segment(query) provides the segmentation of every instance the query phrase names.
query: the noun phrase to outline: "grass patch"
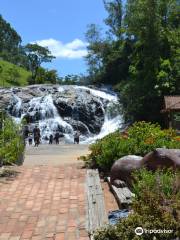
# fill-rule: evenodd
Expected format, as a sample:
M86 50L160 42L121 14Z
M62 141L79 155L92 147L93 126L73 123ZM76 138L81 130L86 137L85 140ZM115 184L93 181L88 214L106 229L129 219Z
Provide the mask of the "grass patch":
M24 86L28 85L28 79L31 75L31 73L25 69L3 60L0 60L0 86L8 87L15 86Z

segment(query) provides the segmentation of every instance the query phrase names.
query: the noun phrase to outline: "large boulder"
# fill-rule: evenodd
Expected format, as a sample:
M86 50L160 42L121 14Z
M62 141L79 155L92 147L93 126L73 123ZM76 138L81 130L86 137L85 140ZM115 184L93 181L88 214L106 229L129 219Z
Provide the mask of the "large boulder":
M162 169L163 168L180 168L180 149L173 149L157 148L157 149L152 152L151 152L146 155L145 156L142 161L142 165L148 169L149 170L157 170L158 168Z
M115 185L117 187L123 187L122 185L122 181L129 185L131 185L132 179L132 173L133 171L141 168L142 164L142 159L144 159L140 156L133 155L129 155L121 158L114 163L111 169L110 176L111 184Z
M115 185L117 187L122 187L122 182L120 181L124 181L126 184L131 185L132 181L132 173L133 171L141 168L144 167L149 170L156 171L154 170L166 168L180 169L180 149L171 149L157 148L152 152L148 153L144 158L137 156L130 155L121 158L114 163L111 169L110 176L111 180L111 184Z

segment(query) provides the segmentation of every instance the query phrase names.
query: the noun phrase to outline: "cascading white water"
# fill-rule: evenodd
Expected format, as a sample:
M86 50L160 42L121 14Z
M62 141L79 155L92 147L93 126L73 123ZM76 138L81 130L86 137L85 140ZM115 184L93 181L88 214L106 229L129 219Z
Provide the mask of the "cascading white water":
M86 133L82 133L80 137L80 142L85 144L94 142L95 140L100 139L108 134L113 132L117 130L121 125L122 119L118 112L117 113L115 109L118 102L118 98L115 94L111 94L100 90L93 89L88 87L80 86L61 86L57 87L55 93L49 89L43 92L42 96L36 97L38 96L33 97L27 102L23 102L19 96L13 93L13 98L10 113L14 118L18 122L24 118L28 116L29 122L30 120L29 127L34 128L35 124L39 126L41 132L42 142L46 141L50 135L58 131L62 132L64 136L66 142L72 143L75 130L73 125L65 118L67 117L62 116L56 105L58 101L55 104L54 95L56 94L59 101L67 102L68 91L73 91L72 98L73 99L77 99L78 104L82 105L86 107L91 107L95 114L99 115L98 114L97 103L104 116L104 119L101 126L99 133L95 134L90 131L91 124L86 123L81 119L73 119L73 116L71 117L73 121L77 120L76 124L80 122L81 126L85 129ZM86 106L86 97L90 96L94 99L91 104ZM72 104L71 109L77 108Z
M116 131L120 127L121 127L122 120L122 116L114 109L115 113L114 111L113 117L108 111L111 107L112 108L118 104L118 98L116 94L112 94L104 92L104 91L93 89L83 86L76 86L77 89L80 89L89 90L91 94L101 99L104 99L108 101L109 102L107 106L106 110L104 110L105 119L100 132L99 134L88 138L83 141L83 143L90 143L94 142L99 139L101 139L107 135ZM113 109L112 110L113 112Z

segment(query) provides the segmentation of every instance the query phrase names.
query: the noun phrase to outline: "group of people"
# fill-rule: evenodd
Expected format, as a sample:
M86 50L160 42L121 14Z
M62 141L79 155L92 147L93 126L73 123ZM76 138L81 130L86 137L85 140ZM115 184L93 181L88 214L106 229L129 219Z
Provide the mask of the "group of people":
M29 145L32 145L33 139L34 137L34 143L35 145L33 146L38 147L39 146L41 137L40 130L36 125L35 128L33 130L33 134L31 133L28 134L28 139Z
M28 133L28 139L29 145L32 145L33 141L34 138L34 146L37 147L39 146L41 140L41 136L40 129L39 130L38 126L35 126L34 130L33 128L33 133ZM54 139L55 141L56 142L54 143L59 144L60 140L60 138L64 136L62 133L61 135L58 131L54 134L56 135L50 134L48 141L49 139L49 144L53 144ZM74 135L74 144L79 144L80 139L80 135L81 135L80 131L76 131Z
M64 136L65 135L61 134L57 131L53 137L53 135L52 133L49 137L49 144L53 144L53 140L55 140L55 143L58 144L59 144L60 138Z

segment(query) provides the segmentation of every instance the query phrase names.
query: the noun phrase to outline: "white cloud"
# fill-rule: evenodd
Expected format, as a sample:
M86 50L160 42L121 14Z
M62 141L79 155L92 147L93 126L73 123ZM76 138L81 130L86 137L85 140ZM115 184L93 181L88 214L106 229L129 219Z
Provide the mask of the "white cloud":
M60 41L51 38L49 39L36 41L37 44L44 47L48 47L52 54L54 56L58 58L62 58L75 59L85 57L87 54L87 50L86 48L88 44L79 39L75 39L71 42L65 44Z

